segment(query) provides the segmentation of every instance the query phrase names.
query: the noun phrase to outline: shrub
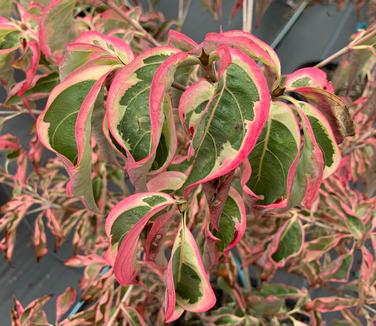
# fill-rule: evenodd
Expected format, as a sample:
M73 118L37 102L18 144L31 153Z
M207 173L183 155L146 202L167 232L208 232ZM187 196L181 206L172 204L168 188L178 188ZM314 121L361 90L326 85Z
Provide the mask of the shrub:
M37 135L26 148L11 134L0 137L0 148L7 152L6 166L1 171L1 182L12 187L14 196L3 206L0 230L4 233L0 246L9 261L12 256L17 227L27 214L36 213L34 240L38 260L47 253L45 222L56 239L57 249L72 231L75 255L66 261L67 266L84 266L81 300L92 302L82 311L65 318L76 299L76 290L70 287L56 299L56 321L59 325L112 324L119 322L134 324L171 322L180 318L187 323L228 324L321 324L321 313L340 311L346 323L353 325L374 319L374 230L375 202L371 177L375 146L374 117L375 25L356 34L347 47L321 65L345 53L350 53L333 76L334 85L328 80L325 72L316 67L303 68L282 77L278 56L271 47L249 33L238 31L211 33L199 44L177 31L167 30L171 24L158 13L142 13L139 8L127 9L107 0L98 7L69 0L56 0L45 5L36 3L16 7L20 19L2 18L0 22L1 59L0 64L2 80L8 91L3 122L24 113L34 118ZM24 308L16 299L12 313L13 324L48 323L42 308L51 296L43 296ZM283 271L306 282L302 287L276 283L273 279ZM12 80L12 67L23 70L26 78L16 84ZM49 160L42 159L43 146L57 155ZM326 288L331 295L315 296L315 288ZM37 102L48 98L43 112L38 111ZM359 271L353 276L358 255L362 258ZM12 175L7 167L16 161L16 172ZM361 183L366 187L365 193L358 190Z

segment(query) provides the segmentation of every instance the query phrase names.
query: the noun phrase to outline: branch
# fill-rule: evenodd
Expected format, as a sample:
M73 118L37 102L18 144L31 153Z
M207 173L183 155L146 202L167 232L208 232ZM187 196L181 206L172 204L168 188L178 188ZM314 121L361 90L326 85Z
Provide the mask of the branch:
M320 68L324 67L326 65L332 61L349 52L352 50L357 50L356 47L357 46L369 40L376 35L376 27L373 31L372 29L367 35L366 31L357 37L346 46L333 54L316 65L315 67ZM357 49L360 50L362 49Z
M131 18L126 15L120 7L115 4L112 0L102 0L103 3L113 10L129 24L137 31L141 33L150 44L156 47L160 45L158 41L154 39L154 37L147 32L138 22Z

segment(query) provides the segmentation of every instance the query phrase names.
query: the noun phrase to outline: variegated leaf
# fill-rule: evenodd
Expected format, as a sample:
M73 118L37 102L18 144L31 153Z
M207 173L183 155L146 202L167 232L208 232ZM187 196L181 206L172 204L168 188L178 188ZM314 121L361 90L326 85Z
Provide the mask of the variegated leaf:
M190 136L192 136L205 112L205 109L209 101L213 97L215 90L215 86L204 79L202 79L189 86L186 90L181 96L178 109L180 121L183 127L186 129Z
M221 49L223 54L219 54L220 58L220 78L214 94L205 109L205 115L200 122L193 138L192 147L194 154L191 172L185 184L185 195L196 185L206 182L230 172L240 165L242 161L252 150L260 134L268 115L270 104L270 97L264 76L256 63L243 53L235 49Z
M106 114L110 135L115 146L122 151L126 155L128 172L134 183L138 182L137 178L145 177L146 172L150 169L159 142L164 120L163 108L159 105L153 112L149 104L150 90L153 78L158 67L172 55L180 51L171 47L160 47L158 48L149 50L138 56L128 65L121 70L114 79L109 90L106 106ZM142 171L137 171L138 175L132 175L132 170L142 167ZM168 101L163 101L164 105L169 105Z
M48 3L48 6L43 9L42 16L39 23L39 38L41 50L47 58L58 63L62 58L62 54L65 48L66 44L70 42L75 36L73 14L77 1L78 0L53 0Z
M219 225L218 230L214 230L213 235L220 240L217 244L218 249L226 254L241 240L245 231L246 227L246 213L245 206L243 200L241 196L234 188L230 188L229 195L224 205L222 213L219 219Z
M108 258L114 266L114 272L119 283L123 285L132 284L136 282L137 267L135 265L135 256L140 234L150 218L162 210L175 204L175 200L167 194L156 192L140 193L128 197L120 202L112 209L107 218L105 227L107 235L111 243L111 247L108 253Z
M287 260L299 254L303 248L304 240L304 229L299 219L295 217L285 223L279 230L273 239L273 241L269 250L269 256L274 263L278 266L283 266Z
M97 64L107 65L112 64L128 64L134 58L131 48L125 42L120 39L114 37L110 37L93 31L82 33L73 43L68 44L67 49L59 69L61 79L63 79L75 70L93 62Z
M350 115L349 110L344 102L340 98L333 94L329 92L319 88L305 87L298 87L294 91L304 96L307 102L311 104L319 110L326 118L328 122L331 127L337 143L342 143L345 136L354 136L354 128L353 121Z
M274 50L268 45L256 37L249 33L237 30L233 30L220 33L208 33L205 38L204 43L204 48L209 52L213 51L217 45L223 44L240 50L254 60L260 62L271 70L273 77L270 83L273 89L278 85L281 75L281 67L279 59Z
M71 177L69 189L74 195L84 197L86 203L90 209L97 210L96 204L94 198L91 183L91 150L90 146L91 126L91 117L93 109L99 93L107 76L112 70L117 68L117 66L98 66L94 65L77 71L68 77L51 92L46 107L38 119L37 126L39 138L43 145L58 155L65 165Z
M204 268L198 247L192 234L185 224L182 223L177 234L170 258L167 275L166 304L166 314L165 318L166 322L170 322L178 318L183 310L195 312L203 312L212 308L216 301L215 296L210 284L208 276Z
M246 185L245 191L252 195L254 194L263 198L256 203L262 205L266 205L274 207L286 207L296 169L299 157L300 151L301 140L299 127L297 119L288 105L282 102L272 102L270 114L256 145L248 157L251 167L252 173L249 180ZM246 190L250 189L252 193Z
M316 140L323 154L324 164L325 165L324 172L324 178L325 178L332 174L337 168L341 160L341 154L335 138L330 125L324 115L316 108L308 103L300 102L301 107L308 118L314 134Z
M297 88L304 87L309 87L320 88L325 90L331 93L335 93L333 87L329 81L328 81L326 73L322 70L318 68L312 67L304 68L297 70L294 72L285 76L283 86L287 90L293 90Z
M169 45L177 48L185 52L191 51L191 50L195 49L198 45L197 43L190 38L184 34L181 33L174 30L169 30L168 35L168 43Z
M303 135L303 144L301 148L299 162L296 171L290 196L289 201L289 206L299 205L301 203L308 208L310 208L317 197L319 189L323 179L324 171L324 159L323 154L315 137L314 132L307 116L301 107L300 103L290 98L289 100L293 103L294 107L300 118Z

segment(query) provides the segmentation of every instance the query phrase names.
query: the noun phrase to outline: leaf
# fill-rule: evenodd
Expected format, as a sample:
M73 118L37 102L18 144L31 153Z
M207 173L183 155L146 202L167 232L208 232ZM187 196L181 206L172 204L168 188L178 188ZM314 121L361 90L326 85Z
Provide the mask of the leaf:
M260 62L268 67L271 71L273 76L272 87L274 89L274 85L278 85L281 74L281 65L278 56L272 48L261 40L249 33L237 30L232 30L227 32L217 33L208 33L205 38L204 43L204 48L209 52L213 51L218 45L222 44L240 50L254 60Z
M324 161L324 178L326 178L335 172L339 165L341 160L341 154L335 138L331 128L327 120L323 114L316 108L308 103L300 102L301 107L305 113L309 121L313 131L316 140L322 152Z
M353 255L354 253L352 249L349 253L340 256L331 262L322 269L320 274L320 278L325 282L347 282L349 278L350 271L353 264Z
M65 289L63 293L59 295L56 299L56 322L60 321L63 316L65 315L75 302L76 300L76 291L73 287L69 287Z
M173 82L175 74L178 68L189 67L198 64L199 60L195 57L182 52L178 53L174 54L161 64L157 70L151 84L150 93L150 121L152 129L156 129L161 119L161 113L166 105L166 100L169 104L169 95L168 93ZM170 143L172 142L171 146L174 150L168 152L170 152L163 164L158 170L166 169L168 164L172 161L177 146L176 142L177 142L174 119L171 108L166 115L166 121L170 121L169 125L166 131L169 131L172 135ZM152 138L152 143L157 143L158 139L156 137ZM160 151L160 147L152 150ZM163 137L160 140L160 146L162 143Z
M254 148L248 157L252 170L251 176L245 187L245 191L249 193L248 188L253 193L264 199L257 201L257 204L270 207L285 207L287 204L299 158L301 138L297 119L288 105L282 102L272 102L271 109L268 119L260 136Z
M286 90L294 90L301 87L310 87L323 89L329 92L334 94L334 89L330 82L328 81L326 73L322 70L318 68L312 67L307 68L303 68L296 71L286 76L284 81L283 86Z
M114 145L125 154L127 163L127 170L134 183L138 183L137 179L145 176L152 163L158 144L163 124L163 110L159 107L154 111L149 110L149 100L151 84L156 71L160 65L172 55L179 51L171 47L160 47L158 48L149 50L138 56L118 73L111 84L106 104L106 115L110 134L113 139ZM132 174L132 170L142 167L144 168L140 171Z
M192 169L185 184L185 196L195 186L223 175L235 169L250 152L253 148L260 134L268 115L270 103L270 96L267 88L266 81L259 68L255 63L240 51L233 49L227 49L232 61L227 62L225 51L220 56L220 65L227 66L220 78L214 94L205 109L205 117L201 120L195 133L192 142L193 158Z
M67 43L68 43L75 37L74 22L74 17L73 12L77 2L76 0L52 0L43 11L39 24L39 39L41 50L47 58L49 58L58 62L61 60L63 52Z
M167 276L166 303L166 313L165 318L166 322L170 322L176 319L176 313L174 316L175 305L185 310L193 312L203 312L208 310L214 306L216 299L205 270L202 261L196 242L186 225L181 224L174 243L168 267Z
M25 309L22 314L20 321L21 321L22 325L48 325L48 322L47 317L43 309L46 303L51 299L52 295L46 295L32 301Z
M181 96L178 108L179 116L181 124L186 129L188 134L192 136L197 128L197 125L200 123L201 119L205 113L205 109L209 101L213 97L215 90L215 86L204 79L200 79L200 80L194 83L187 88Z
M198 44L186 35L171 29L168 33L168 45L172 46L181 50L182 51L186 52L190 51L194 49L198 46Z
M338 143L342 143L345 136L354 136L354 128L353 121L350 115L349 110L341 99L333 94L332 94L327 91L318 88L306 87L299 87L294 91L302 95L306 98L307 102L311 104L319 110L326 118L328 122L332 129L335 138Z
M300 220L295 217L285 223L278 231L274 238L269 251L269 255L272 260L279 266L284 266L287 260L295 256L302 250L304 241L304 230Z
M148 193L140 193L127 197L116 205L110 212L106 220L105 230L111 244L109 255L116 254L116 258L110 263L114 266L115 277L121 285L136 284L136 276L137 272L135 264L135 257L138 241L140 234L149 220L156 214L166 208L174 205L175 200L166 194L157 192L152 192ZM109 260L113 260L111 256Z
M48 251L47 246L47 238L45 233L45 229L43 219L43 215L38 215L38 216L35 221L34 236L34 243L36 256L38 261L39 261L39 259L46 255Z
M213 234L220 240L217 244L217 247L226 254L240 241L244 234L246 227L246 213L245 206L243 200L241 196L234 188L230 188L229 195L224 205L222 213L219 220L219 226L218 230L214 230Z
M295 175L289 201L289 206L293 206L301 204L302 202L305 207L310 208L317 197L323 179L324 167L324 161L323 154L317 142L312 128L308 118L301 107L305 104L289 99L293 103L296 110L300 117L303 134L303 144L301 148L301 152L299 161Z
M167 171L159 174L154 177L148 181L147 185L148 191L153 192L163 191L164 192L172 192L177 190L181 188L181 187L184 183L186 176L184 173L177 171Z
M176 215L176 210L171 210L157 216L153 222L152 226L150 230L147 235L145 249L145 260L154 262L164 270L166 266L166 260L165 253L167 230L171 224L170 220Z
M59 68L60 76L62 80L68 75L79 68L94 62L98 64L127 64L132 61L134 57L131 49L128 44L117 38L104 35L93 31L83 33L77 38L72 43L68 44L66 53Z
M316 260L326 253L330 251L330 250L338 245L338 243L346 236L333 235L329 235L331 236L325 236L316 238L311 241L306 243L305 252L304 251L305 258L303 259L307 262L310 262Z
M273 296L285 298L296 298L308 296L305 290L301 290L297 288L283 284L273 283L263 283L259 291L259 294L264 297Z
M358 299L349 298L345 298L332 296L333 297L323 297L314 299L313 301L306 304L306 307L311 310L311 309L322 313L329 312L339 311L347 309L352 307L358 304Z
M83 197L85 203L92 211L98 211L95 201L91 184L91 149L90 145L91 129L91 118L94 106L104 82L111 71L118 66L96 66L94 65L77 71L68 77L52 91L47 102L46 107L38 119L37 124L38 136L43 145L57 154L66 167L68 172L71 176L71 180L68 186L68 191L77 196Z
M166 97L161 109L163 111L165 118L162 129L162 132L160 137L158 146L156 150L155 156L150 173L152 175L158 174L167 169L167 168L174 157L178 146L177 136L172 104L170 98Z
M28 55L32 57L28 60L30 62L29 63L27 67L25 67L25 72L26 76L24 82L23 80L22 85L18 92L20 96L24 95L27 90L33 86L35 86L33 84L34 78L37 72L38 67L40 58L40 50L38 45L37 42L36 42L32 40L27 43L27 48L24 55L24 57Z

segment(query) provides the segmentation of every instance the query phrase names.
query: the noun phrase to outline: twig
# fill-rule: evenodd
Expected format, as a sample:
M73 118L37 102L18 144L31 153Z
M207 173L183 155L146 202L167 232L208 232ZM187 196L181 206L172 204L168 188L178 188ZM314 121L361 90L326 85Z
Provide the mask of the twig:
M244 0L243 7L243 25L242 27L243 31L250 33L251 33L252 29L253 15L253 9L254 5L253 0Z
M137 31L141 32L143 36L151 45L156 46L160 46L159 42L142 27L138 22L131 18L126 15L119 6L118 6L111 0L102 0L103 3L113 10L128 23Z
M184 92L186 89L187 88L183 85L175 81L172 83L172 87L176 89Z
M106 326L112 326L116 320L117 316L121 309L121 308L128 298L130 294L133 289L133 285L130 285L127 289L121 300L120 304L118 305L111 318L107 324Z
M333 54L316 65L315 67L320 68L324 67L326 65L332 61L349 52L352 50L356 50L356 46L360 45L360 43L366 42L374 36L376 35L376 27L374 31L373 29L370 33L361 35L351 42L346 46Z
M186 19L191 3L191 0L187 0L187 2L185 5L185 0L179 0L179 4L178 21L178 29L181 31L182 28Z

